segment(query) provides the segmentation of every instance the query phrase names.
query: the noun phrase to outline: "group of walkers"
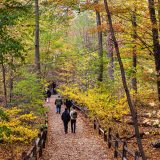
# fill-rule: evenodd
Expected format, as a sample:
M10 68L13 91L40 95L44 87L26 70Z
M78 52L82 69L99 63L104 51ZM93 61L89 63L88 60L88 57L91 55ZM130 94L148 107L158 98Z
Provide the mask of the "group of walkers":
M76 127L77 112L76 111L74 106L73 105L72 101L68 99L66 99L64 103L65 105L66 106L64 111L61 116L62 121L63 121L65 135L66 134L68 133L68 125L71 120L71 132L74 133L75 133ZM61 107L63 103L63 102L60 96L58 96L58 97L55 101L56 108L56 112L57 114L61 114ZM71 109L72 106L72 111Z
M72 101L70 99L66 99L64 102L65 108L64 112L62 113L61 118L63 122L64 127L64 131L67 135L68 131L68 125L71 120L71 132L74 133L75 133L76 129L76 125L77 113L74 106L73 105ZM56 94L56 89L55 91L56 85L54 82L49 86L52 86L46 89L45 99L47 103L50 103L50 99L52 94L51 90L53 90L53 94ZM63 101L61 97L59 95L58 97L55 101L56 111L57 114L61 114L61 107L63 103ZM72 106L72 111L71 109Z

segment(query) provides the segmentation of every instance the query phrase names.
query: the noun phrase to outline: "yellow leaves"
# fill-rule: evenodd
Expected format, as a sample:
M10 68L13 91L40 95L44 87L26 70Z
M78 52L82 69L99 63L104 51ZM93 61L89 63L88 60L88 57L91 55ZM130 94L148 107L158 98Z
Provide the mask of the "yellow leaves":
M33 125L29 125L29 124L37 119L37 117L31 112L27 114L21 114L23 113L21 109L18 109L17 107L13 107L15 108L7 109L5 111L9 117L9 121L5 121L5 120L0 121L1 132L0 133L0 139L1 137L4 141L12 143L15 142L23 142L28 143L34 138L38 135L38 129L33 129Z
M38 133L38 130L37 129L33 130L28 127L24 126L17 126L17 127L12 129L12 132L16 133L10 137L11 139L15 141L19 141L19 140L28 142L29 141L30 142L33 138L37 137Z
M63 45L62 40L60 39L58 40L54 41L56 40L52 41L52 45L53 45L55 49L58 49L62 47Z
M19 126L11 128L11 131L12 133L9 137L4 134L3 137L4 141L8 141L12 143L15 142L23 142L27 143L30 142L33 138L37 137L38 133L38 130L37 129L33 130L32 130L29 128L25 126Z
M5 121L0 122L0 126L5 126L11 128L9 127L14 127L20 125L21 122L15 118L12 119L8 122L3 122Z
M13 116L17 115L20 111L21 113L21 109L20 109L16 107L6 110L7 115L12 117Z
M125 113L126 115L129 111L128 107L127 106L126 97L119 99L119 100L108 93L104 91L102 91L103 89L103 85L102 88L97 88L89 89L88 91L84 92L83 92L76 86L62 86L59 91L64 95L62 96L68 96L72 99L76 101L78 104L82 104L82 106L86 106L87 108L93 112L101 119L107 121L110 119L111 121L113 118L120 119Z
M25 114L20 116L19 119L20 120L26 120L30 121L31 120L35 120L37 117L32 114L34 113L28 113L30 114Z

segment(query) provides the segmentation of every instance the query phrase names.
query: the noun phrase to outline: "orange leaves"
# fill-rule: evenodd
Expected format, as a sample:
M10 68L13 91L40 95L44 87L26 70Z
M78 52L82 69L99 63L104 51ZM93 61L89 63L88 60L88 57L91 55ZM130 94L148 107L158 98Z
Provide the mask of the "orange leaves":
M104 23L103 24L95 27L88 30L90 34L91 33L92 34L100 31L104 31L102 32L106 31L107 27L107 25L108 24Z
M87 3L83 4L80 4L80 9L81 11L88 10L96 11L100 12L104 11L104 5L100 4L97 4L93 3L95 4L91 3Z
M119 23L115 23L114 22L113 27L116 32L124 32L124 30L123 26Z
M90 34L91 33L92 34L100 31L105 32L110 29L109 28L109 27L107 23L102 23L102 25L97 27L92 28L88 30ZM113 25L115 32L124 32L124 30L123 26L119 23L114 23Z
M111 6L109 7L111 14L121 14L119 13L123 14L121 13L127 13L128 12L128 8L124 8L121 6Z

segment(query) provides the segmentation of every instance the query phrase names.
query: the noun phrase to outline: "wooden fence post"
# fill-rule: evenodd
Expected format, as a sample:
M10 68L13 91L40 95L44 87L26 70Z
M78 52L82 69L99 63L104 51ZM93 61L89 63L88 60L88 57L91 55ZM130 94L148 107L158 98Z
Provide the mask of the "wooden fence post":
M126 160L126 152L127 154L125 147L127 147L127 143L125 142L123 142L123 146L122 155L122 160Z
M107 139L107 133L105 129L104 131L104 140L106 143Z
M45 146L47 138L47 130L45 129L43 133L43 137L42 135L43 141L43 148L45 148Z
M139 152L137 151L135 151L135 156L134 160L139 160Z
M48 120L45 120L45 124L47 125L48 124Z
M42 145L43 139L42 141L43 132L43 128L41 128L40 131L42 131L38 134L39 140L38 146L39 148L39 157L42 157Z
M119 139L119 134L118 133L116 134L115 145L114 158L117 158L118 156L118 140L116 139Z
M22 152L22 160L28 160L27 155L27 153L26 152Z
M100 131L101 125L98 125L98 134L101 135L101 129Z
M108 133L108 148L111 148L111 137L112 139L111 134L111 128L109 128Z
M43 140L41 138L40 142L39 151L39 157L42 157L42 153L43 145L42 144Z
M37 149L36 142L35 142L33 150L33 157L35 157L35 160L37 160Z
M96 129L96 120L94 118L94 129Z

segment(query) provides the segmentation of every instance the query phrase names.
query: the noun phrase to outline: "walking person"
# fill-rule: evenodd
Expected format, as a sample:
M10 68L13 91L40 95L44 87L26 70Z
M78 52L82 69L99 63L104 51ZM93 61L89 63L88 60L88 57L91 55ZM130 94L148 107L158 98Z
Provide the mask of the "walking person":
M52 82L52 87L54 96L56 93L56 83L54 82Z
M74 105L73 108L74 109L70 112L71 122L71 129L72 133L75 133L76 127L77 111L75 109Z
M46 101L47 103L50 102L51 92L48 88L46 93L47 97Z
M56 109L56 113L59 113L60 115L61 111L61 105L63 104L62 100L60 96L58 96L58 97L55 101Z
M71 100L70 99L66 99L65 104L69 112L70 112L70 109L73 104Z
M66 135L68 132L68 124L70 120L70 115L66 107L65 110L62 114L61 118L63 122L64 127L64 131Z

